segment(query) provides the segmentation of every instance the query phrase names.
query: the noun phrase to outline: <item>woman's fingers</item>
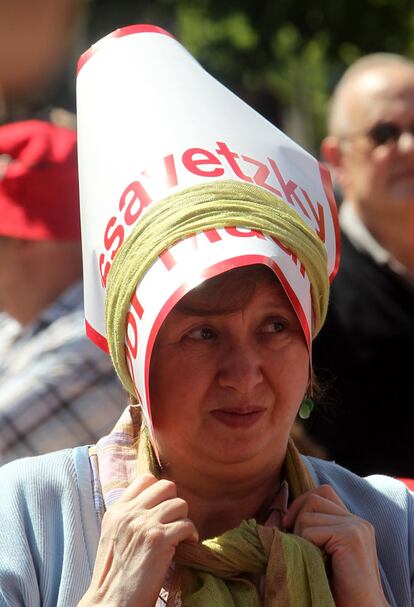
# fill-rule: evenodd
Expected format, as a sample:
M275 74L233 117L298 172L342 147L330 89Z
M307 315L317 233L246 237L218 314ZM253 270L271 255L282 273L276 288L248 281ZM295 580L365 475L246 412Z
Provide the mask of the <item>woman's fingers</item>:
M382 591L378 568L374 528L370 523L350 513L331 487L324 485L308 492L293 501L283 519L283 524L299 536L324 549L331 556L333 593L337 607L353 607L358 604L368 607L387 604Z
M293 527L300 511L306 506L307 511L324 513L329 514L340 514L349 513L342 501L330 486L326 485L322 485L314 490L306 492L292 502L283 518L283 525L288 529Z
M199 535L197 530L194 524L189 518L169 523L164 525L165 529L166 538L175 544L175 546L184 541L188 541L196 544L199 540Z
M123 493L116 504L121 504L134 501L142 508L151 509L163 501L171 500L177 496L177 492L176 485L171 481L164 479L158 479L151 474L145 474L136 478Z
M133 499L142 493L146 489L157 482L159 480L153 475L149 473L147 474L139 475L125 490L121 496L116 503L121 503L129 501Z
M159 480L151 474L139 476L125 491L121 498L107 512L104 518L105 525L116 529L135 528L136 537L146 535L146 542L159 541L176 546L179 542L185 540L198 542L198 533L193 523L188 517L188 503L181 498L177 497L177 489L173 482L163 479Z
M175 483L165 480L158 480L153 475L147 474L139 477L125 490L121 498L107 510L103 518L101 535L91 585L86 595L94 602L99 597L99 605L124 605L131 607L138 605L152 607L155 603L167 571L178 545L184 541L197 542L199 538L194 524L188 517L188 506L184 499L178 498Z
M375 544L375 538L372 526L366 521L349 512L331 487L324 485L312 491L307 492L292 502L283 520L286 527L292 529L294 533L301 536L319 546L323 546L330 553L334 552L339 543L350 546L354 548L368 540L370 545Z
M335 538L341 537L341 540L348 545L356 546L358 544L363 544L368 538L370 542L374 539L372 526L363 520L350 514L346 515L326 514L322 513L305 511L296 519L293 532L319 546L324 546L328 553L334 551L334 546L331 546L331 542L335 543Z
M153 516L156 516L160 523L164 524L173 522L182 519L186 519L188 516L188 505L186 501L182 499L177 497L160 503L152 509Z
M104 526L117 529L138 527L136 531L140 532L145 528L150 528L188 518L188 506L186 501L177 497L177 492L175 484L166 480L159 480L149 476L137 479L132 483L133 487L129 487L118 501L108 509L104 517Z

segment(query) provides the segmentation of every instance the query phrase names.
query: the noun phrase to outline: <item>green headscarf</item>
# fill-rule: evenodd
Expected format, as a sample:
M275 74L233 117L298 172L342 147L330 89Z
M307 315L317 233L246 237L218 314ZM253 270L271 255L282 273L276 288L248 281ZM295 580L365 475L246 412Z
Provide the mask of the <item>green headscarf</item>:
M108 276L106 294L106 326L108 345L115 369L125 388L131 394L135 393L125 359L125 321L132 297L138 284L161 253L180 240L204 230L229 226L243 227L257 230L274 237L294 254L304 266L311 285L313 325L312 336L316 336L325 320L329 295L329 286L326 249L315 232L289 205L261 187L235 180L224 180L200 184L174 194L154 204L143 216L117 253Z

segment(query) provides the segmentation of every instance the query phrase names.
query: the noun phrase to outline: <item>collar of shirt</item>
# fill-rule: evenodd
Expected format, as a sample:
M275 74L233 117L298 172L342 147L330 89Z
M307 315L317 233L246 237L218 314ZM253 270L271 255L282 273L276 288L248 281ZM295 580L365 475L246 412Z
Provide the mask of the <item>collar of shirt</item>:
M394 258L391 253L380 244L369 231L355 210L351 202L345 200L341 205L339 211L339 217L340 227L352 243L359 251L367 253L377 264L387 266L394 272L411 284L414 284L414 278L404 265Z

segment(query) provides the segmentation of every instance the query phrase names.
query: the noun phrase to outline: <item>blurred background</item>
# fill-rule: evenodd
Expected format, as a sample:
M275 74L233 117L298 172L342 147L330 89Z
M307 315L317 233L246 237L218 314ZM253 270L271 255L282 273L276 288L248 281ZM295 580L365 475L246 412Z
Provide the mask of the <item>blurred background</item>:
M171 31L206 69L261 113L316 155L324 130L328 96L343 70L360 55L376 51L397 52L414 59L414 0L261 0L36 0L1 0L0 8L0 123L33 117L50 118L65 125L73 119L69 113L75 111L75 83L76 63L79 55L100 38L116 28L135 23L152 23Z

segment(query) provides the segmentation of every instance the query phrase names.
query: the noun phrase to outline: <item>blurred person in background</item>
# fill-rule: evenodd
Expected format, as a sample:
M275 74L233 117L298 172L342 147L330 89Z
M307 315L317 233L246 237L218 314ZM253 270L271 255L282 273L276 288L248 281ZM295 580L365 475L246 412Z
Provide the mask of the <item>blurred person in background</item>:
M16 2L0 2L0 56L8 59L0 63L0 123L4 124L12 121L33 118L49 119L52 108L61 108L71 111L75 110L74 89L75 65L80 49L85 46L85 35L88 2L84 0L35 0L20 0Z
M343 192L344 200L340 210L341 242L341 267L333 285L327 324L314 345L314 364L319 377L332 380L333 413L324 408L314 414L310 432L339 463L362 475L379 472L399 476L414 477L414 454L412 367L414 336L414 259L413 236L414 182L414 63L400 56L388 54L374 54L363 57L351 66L338 84L332 99L327 136L322 144L322 152Z
M2 462L23 456L37 454L75 445L81 436L84 441L91 442L110 428L124 406L123 392L114 374L110 360L86 338L84 327L78 181L75 131L40 121L26 121L0 126L0 457Z

